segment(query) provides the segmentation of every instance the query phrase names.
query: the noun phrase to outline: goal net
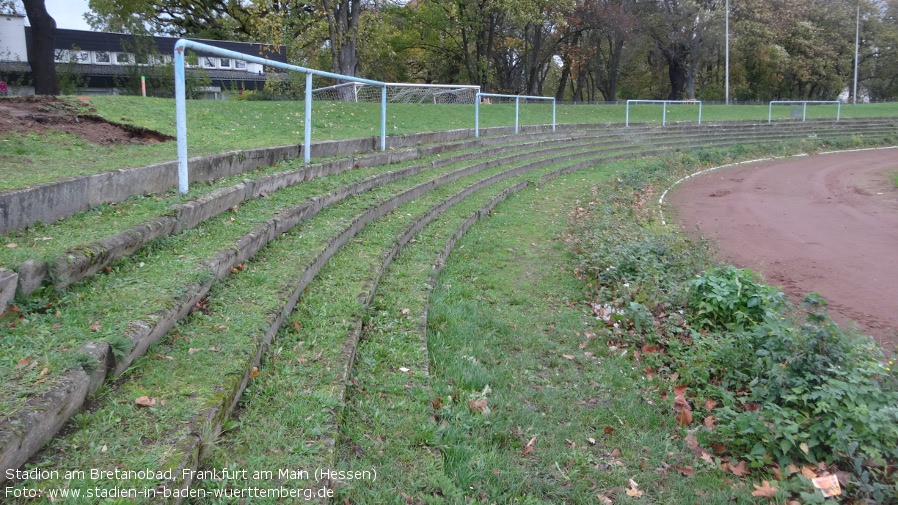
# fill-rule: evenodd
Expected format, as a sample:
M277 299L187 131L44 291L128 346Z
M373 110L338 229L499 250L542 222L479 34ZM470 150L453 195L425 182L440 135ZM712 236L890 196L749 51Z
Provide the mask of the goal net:
M438 104L473 104L479 87L475 86L412 84L388 83L386 87L387 93L387 102L392 103L417 104L429 103ZM312 90L312 99L318 101L380 102L382 98L382 87L361 83L351 82L319 88Z

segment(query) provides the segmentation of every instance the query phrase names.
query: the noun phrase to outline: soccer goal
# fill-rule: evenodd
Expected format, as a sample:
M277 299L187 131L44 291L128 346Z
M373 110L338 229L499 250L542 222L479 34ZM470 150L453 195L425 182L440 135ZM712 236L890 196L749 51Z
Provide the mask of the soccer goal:
M662 104L662 126L666 126L668 107L669 104L673 104L698 105L698 124L701 125L702 115L702 102L698 100L653 100L635 99L626 101L626 113L625 126L629 127L630 117L630 108L631 104Z
M774 106L790 106L790 117L793 119L801 118L802 122L807 120L808 105L836 105L836 121L840 121L841 105L842 101L773 101L769 102L768 115L768 123L772 122Z
M421 84L407 83L385 83L388 103L415 104L474 104L475 96L479 90L479 86L463 85ZM313 100L332 101L376 102L381 100L381 87L358 82L347 82L312 90Z
M477 93L475 97L475 138L479 138L481 104L496 104L497 106L503 104L514 104L514 133L519 134L520 110L521 104L540 103L550 102L551 106L552 122L552 131L556 131L556 101L554 97L532 96L503 94L485 93Z

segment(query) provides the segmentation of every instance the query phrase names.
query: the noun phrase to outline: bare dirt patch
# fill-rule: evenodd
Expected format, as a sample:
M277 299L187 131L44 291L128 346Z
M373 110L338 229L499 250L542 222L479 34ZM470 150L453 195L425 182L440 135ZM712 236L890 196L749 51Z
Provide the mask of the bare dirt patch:
M861 152L830 154L725 168L694 177L675 188L668 200L673 219L684 229L693 230L717 242L721 259L738 266L751 268L761 273L770 284L780 286L793 299L800 299L806 292L817 292L827 298L833 319L842 324L856 322L861 330L875 338L888 353L898 346L898 192L892 180L898 166L898 149L882 149Z
M84 105L76 105L70 101L51 96L25 96L0 99L0 132L41 133L51 129L71 134L97 144L106 145L125 143L155 143L173 140L173 137L152 130L110 122L95 114L95 110L86 101Z

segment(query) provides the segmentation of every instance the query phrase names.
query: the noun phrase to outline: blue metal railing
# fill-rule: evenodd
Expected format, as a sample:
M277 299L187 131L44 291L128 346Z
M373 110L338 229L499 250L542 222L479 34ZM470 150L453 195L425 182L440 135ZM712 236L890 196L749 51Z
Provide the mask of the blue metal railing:
M626 105L626 115L625 126L629 127L630 103L640 103L661 104L663 105L662 120L662 126L666 126L667 105L672 103L683 104L698 105L698 124L701 125L702 111L702 102L698 100L649 100L636 99L632 100L627 100Z
M802 114L802 122L806 121L807 109L808 104L837 104L837 114L836 121L840 121L841 101L803 101L797 100L795 101L770 101L768 111L768 123L772 123L772 109L774 105L789 105L793 104L796 105L800 104L803 105Z
M475 97L475 138L479 138L479 107L483 97L515 98L515 134L519 134L519 112L521 99L530 100L546 100L552 102L552 130L556 132L556 102L554 97L531 96L519 95L498 94L484 93L477 93Z
M382 88L381 111L381 151L386 150L386 121L387 83L338 74L301 67L224 49L205 44L184 39L180 39L175 45L174 52L176 121L178 160L178 185L180 194L187 194L189 182L187 150L186 89L185 80L185 64L184 57L187 49L200 53L235 59L306 74L304 133L303 155L305 163L309 163L311 149L312 75L378 86Z

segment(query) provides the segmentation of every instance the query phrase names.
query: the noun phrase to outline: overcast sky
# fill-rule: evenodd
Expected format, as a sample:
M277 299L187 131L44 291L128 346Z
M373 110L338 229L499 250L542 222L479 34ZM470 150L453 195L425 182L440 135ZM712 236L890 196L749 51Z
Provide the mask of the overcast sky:
M45 0L45 4L49 13L55 20L58 28L84 30L91 30L84 19L83 14L89 11L88 0Z

